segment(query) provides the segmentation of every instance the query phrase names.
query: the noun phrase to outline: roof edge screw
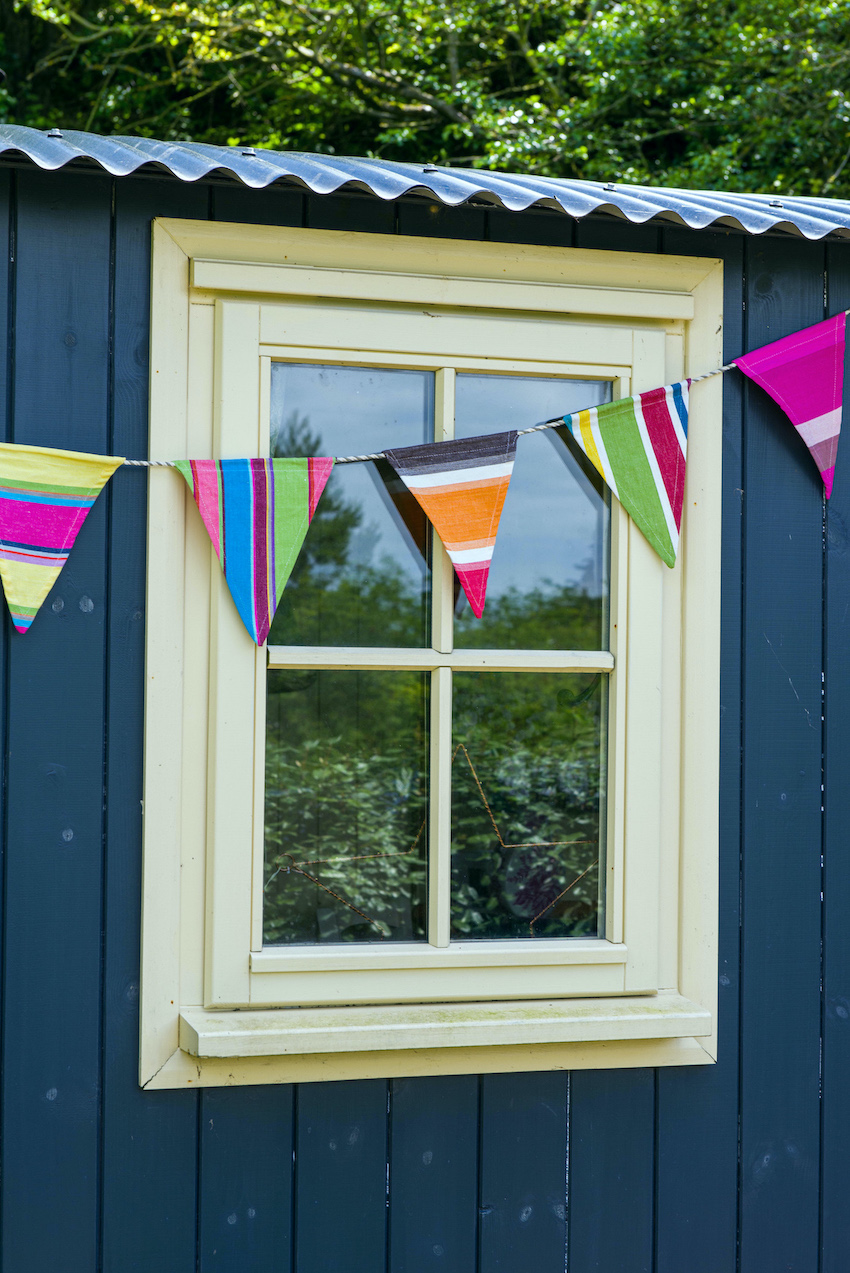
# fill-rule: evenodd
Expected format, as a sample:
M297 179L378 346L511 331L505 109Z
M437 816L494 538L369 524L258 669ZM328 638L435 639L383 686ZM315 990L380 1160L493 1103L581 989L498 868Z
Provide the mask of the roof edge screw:
M63 138L63 133L57 128L53 128L47 132L47 136L50 138Z
M768 206L778 208L783 208L784 206L783 202L779 200L770 200Z
M256 152L254 148L249 147L241 150L241 154L246 157L256 157Z
M431 164L425 164L422 169L423 173L435 173L439 171L435 165Z
M604 184L603 189L607 191L615 191L617 187L614 183L608 183Z

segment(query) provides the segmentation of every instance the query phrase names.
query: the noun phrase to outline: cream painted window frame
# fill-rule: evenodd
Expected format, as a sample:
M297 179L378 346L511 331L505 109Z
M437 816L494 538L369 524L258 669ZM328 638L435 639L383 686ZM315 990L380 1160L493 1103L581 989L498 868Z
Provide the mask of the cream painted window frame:
M240 624L200 520L177 474L153 469L149 489L144 852L140 1083L155 1088L412 1074L708 1063L716 1058L718 701L721 389L719 377L693 387L682 552L670 572L613 500L611 648L601 658L571 651L539 654L538 666L610 671L607 919L604 937L566 942L501 942L377 949L261 950L256 903L261 872L262 783L266 650L256 651ZM437 368L438 410L446 410L453 368L609 379L617 397L721 365L722 263L714 258L662 257L158 219L153 230L150 454L156 459L268 453L270 362L275 358ZM384 662L437 669L451 663L510 667L512 655L446 651L437 632L433 651L387 652ZM276 650L269 655L272 665L381 666L382 652ZM445 676L435 671L437 713ZM352 338L367 324L368 342Z

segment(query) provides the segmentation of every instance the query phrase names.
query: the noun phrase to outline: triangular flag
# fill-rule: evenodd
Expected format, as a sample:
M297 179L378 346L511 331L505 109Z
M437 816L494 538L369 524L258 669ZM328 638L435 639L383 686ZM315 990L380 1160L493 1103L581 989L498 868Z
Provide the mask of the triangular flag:
M300 551L310 522L335 461L329 457L284 459L241 459L182 461L175 463L189 485L223 570L231 595L246 628L258 646L266 640L280 597Z
M63 568L80 529L96 498L123 458L12 444L0 444L0 577L15 628L21 633L26 632Z
M383 454L422 507L441 539L476 617L481 617L484 606L488 575L499 522L515 459L517 432L513 431L387 451Z
M689 380L685 380L625 399L566 416L564 420L575 440L651 545L668 566L674 567L678 547L683 505L687 444Z
M827 498L831 496L842 414L846 314L842 312L836 316L774 342L734 360L736 366L765 390L780 406L797 429L813 457L823 480Z

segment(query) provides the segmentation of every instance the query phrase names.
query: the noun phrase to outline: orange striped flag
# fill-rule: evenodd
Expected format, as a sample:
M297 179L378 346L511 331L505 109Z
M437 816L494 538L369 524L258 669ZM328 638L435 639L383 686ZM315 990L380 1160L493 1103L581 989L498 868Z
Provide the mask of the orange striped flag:
M484 607L488 576L500 518L515 459L517 434L516 430L503 433L386 451L384 455L423 509L443 542L474 614L480 618Z

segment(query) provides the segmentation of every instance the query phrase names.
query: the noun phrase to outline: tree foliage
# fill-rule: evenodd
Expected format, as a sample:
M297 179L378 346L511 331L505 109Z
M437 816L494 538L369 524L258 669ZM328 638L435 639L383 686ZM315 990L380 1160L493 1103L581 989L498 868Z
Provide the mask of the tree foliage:
M269 672L266 757L264 939L270 944L424 939L426 929L426 866L428 845L429 677L420 672L294 669ZM463 671L453 677L452 845L452 932L456 938L581 936L597 931L604 692L600 675ZM274 619L270 643L414 647L429 644L421 595L391 557L351 551L364 526L363 507L341 494L331 476ZM456 633L472 625L484 648L547 648L554 630L567 648L593 649L600 641L600 598L576 587L549 584L490 597L480 621L461 603ZM316 454L321 441L306 419L290 416L279 440L279 454Z
M295 0L161 4L138 0L106 6L86 0L20 0L0 17L6 80L0 105L7 120L42 127L58 124L97 131L444 163L549 175L805 194L850 195L850 104L847 91L850 44L850 0L636 0L329 0L324 4Z

